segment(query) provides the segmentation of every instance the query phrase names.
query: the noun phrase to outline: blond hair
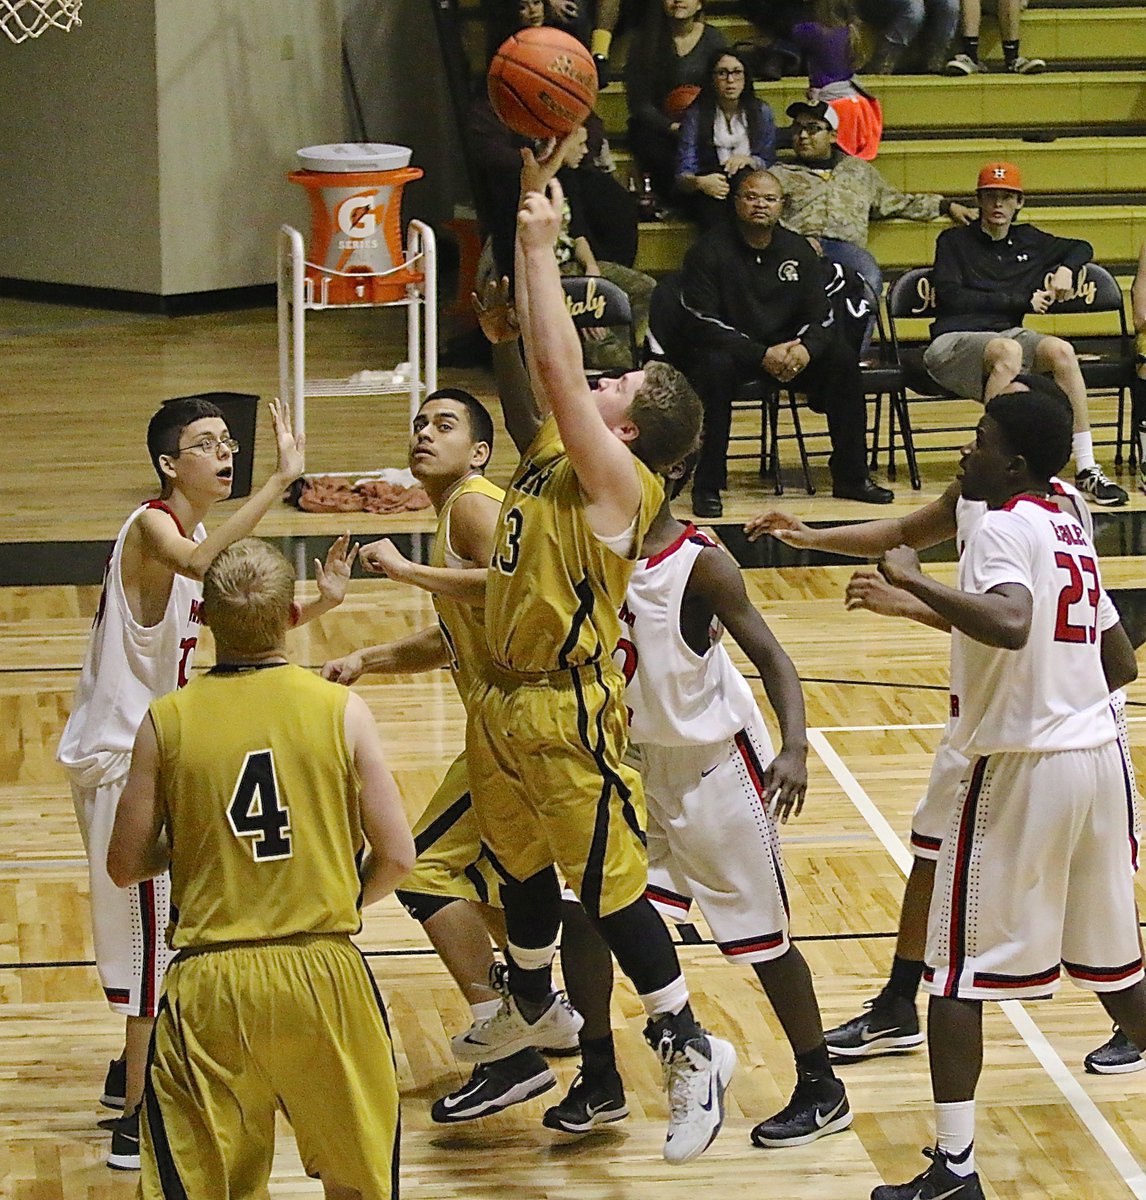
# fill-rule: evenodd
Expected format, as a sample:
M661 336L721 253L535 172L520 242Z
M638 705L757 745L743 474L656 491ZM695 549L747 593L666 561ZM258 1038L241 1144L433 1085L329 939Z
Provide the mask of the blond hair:
M683 374L668 363L655 361L645 366L645 381L634 396L628 414L640 432L630 446L634 454L653 470L660 471L680 461L696 448L699 442L702 419L701 402Z
M253 655L274 650L281 645L290 620L290 610L294 595L295 570L281 552L259 538L249 537L237 541L220 552L208 567L203 579L204 619L218 641L231 650Z

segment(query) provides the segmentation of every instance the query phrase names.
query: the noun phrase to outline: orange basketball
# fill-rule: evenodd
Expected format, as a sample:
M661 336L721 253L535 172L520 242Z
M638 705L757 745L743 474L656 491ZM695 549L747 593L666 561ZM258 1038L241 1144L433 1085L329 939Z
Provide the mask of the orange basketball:
M662 105L662 112L673 121L680 121L684 113L699 96L701 89L695 85L680 85L667 95Z
M508 38L494 55L487 76L488 93L493 109L501 121L516 133L534 139L562 137L583 122L592 109L598 90L596 66L587 48L574 37L559 30L543 26L522 29Z

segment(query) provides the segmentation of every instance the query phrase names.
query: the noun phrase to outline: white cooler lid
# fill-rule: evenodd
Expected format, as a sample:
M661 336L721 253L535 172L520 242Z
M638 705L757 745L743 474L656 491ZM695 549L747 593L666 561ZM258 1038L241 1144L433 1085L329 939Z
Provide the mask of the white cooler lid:
M396 170L408 165L412 155L412 148L388 143L343 143L319 145L298 149L297 154L304 169L325 172L355 172Z

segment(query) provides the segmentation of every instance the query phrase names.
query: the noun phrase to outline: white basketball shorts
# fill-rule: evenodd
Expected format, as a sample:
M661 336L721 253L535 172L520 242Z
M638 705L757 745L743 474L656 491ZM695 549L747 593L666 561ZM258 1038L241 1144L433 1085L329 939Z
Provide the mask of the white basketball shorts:
M750 963L778 958L789 949L788 908L777 828L762 799L762 774L775 755L763 720L758 710L744 730L722 743L681 747L639 746L648 813L649 883L646 896L663 916L674 921L685 921L695 899L722 953L732 961Z
M112 882L106 871L107 852L117 807L126 780L126 776L94 789L72 787L73 799L88 859L94 948L98 973L110 1008L127 1016L155 1017L164 975L171 957L166 941L169 912L169 878L166 872L140 884L121 889Z
M1061 965L1078 985L1100 992L1122 990L1143 978L1133 880L1136 845L1134 802L1118 740L1097 748L1046 753L1006 753L973 759L940 854L929 918L924 986L931 994L968 999L1006 999L1045 996L1058 987Z
M949 746L947 729L936 751L926 791L913 811L911 829L911 848L915 857L937 861L943 839L952 818L962 782L970 767L967 757ZM1133 833L1134 865L1137 870L1139 834L1139 805L1126 721L1126 697L1121 688L1110 695L1110 706L1115 722L1125 770L1127 791L1133 805Z

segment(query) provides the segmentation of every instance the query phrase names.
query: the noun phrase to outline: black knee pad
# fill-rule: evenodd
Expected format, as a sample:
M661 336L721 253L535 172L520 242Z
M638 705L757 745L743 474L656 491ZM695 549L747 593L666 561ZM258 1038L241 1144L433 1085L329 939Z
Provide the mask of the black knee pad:
M434 895L398 890L394 894L411 917L423 924L437 913L452 904L461 901L462 897Z

